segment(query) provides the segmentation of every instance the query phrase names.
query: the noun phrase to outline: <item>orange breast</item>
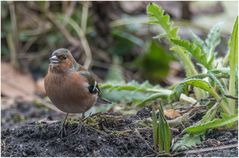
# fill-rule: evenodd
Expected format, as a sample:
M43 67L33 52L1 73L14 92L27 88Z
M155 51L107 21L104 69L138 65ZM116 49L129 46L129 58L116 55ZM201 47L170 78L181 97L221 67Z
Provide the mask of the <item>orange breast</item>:
M55 106L64 112L71 113L81 113L86 111L95 104L95 103L97 99L97 95L95 94L91 94L88 89L88 85L87 80L76 72L71 72L73 73L68 73L63 75L55 74L48 74L45 79L45 86L46 92L48 96Z

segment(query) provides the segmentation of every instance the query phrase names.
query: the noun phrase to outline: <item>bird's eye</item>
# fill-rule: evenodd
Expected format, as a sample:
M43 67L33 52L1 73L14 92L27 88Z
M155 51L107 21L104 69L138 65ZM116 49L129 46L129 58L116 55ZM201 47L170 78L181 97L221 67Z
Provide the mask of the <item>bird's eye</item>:
M65 55L61 55L60 57L59 55L60 60L65 60L66 58L66 56Z

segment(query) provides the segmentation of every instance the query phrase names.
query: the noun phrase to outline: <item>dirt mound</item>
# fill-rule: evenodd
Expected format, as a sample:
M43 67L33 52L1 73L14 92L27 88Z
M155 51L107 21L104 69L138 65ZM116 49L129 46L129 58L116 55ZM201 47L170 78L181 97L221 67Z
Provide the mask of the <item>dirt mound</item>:
M31 105L28 103L21 103L8 109L2 110L2 137L1 142L2 152L2 156L73 156L144 156L167 156L165 155L159 155L152 149L153 145L151 125L149 121L150 113L150 109L144 108L135 115L131 116L125 116L119 113L104 113L94 115L88 118L82 123L82 129L79 133L72 135L73 131L79 124L76 119L69 119L68 124L66 127L67 136L61 139L58 134L61 127L61 119L63 119L63 115L48 109L45 109L39 106ZM237 131L212 131L207 133L202 144L198 145L195 149L205 148L237 143ZM236 147L220 150L216 150L194 153L180 153L180 156L237 156L238 152ZM177 133L173 133L174 137Z

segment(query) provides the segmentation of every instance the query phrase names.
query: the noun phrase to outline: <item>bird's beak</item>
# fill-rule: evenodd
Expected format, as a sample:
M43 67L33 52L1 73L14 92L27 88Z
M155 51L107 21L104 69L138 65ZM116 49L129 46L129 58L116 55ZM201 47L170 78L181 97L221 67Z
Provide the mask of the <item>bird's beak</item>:
M50 63L57 64L60 62L57 56L55 55L49 58L50 62Z

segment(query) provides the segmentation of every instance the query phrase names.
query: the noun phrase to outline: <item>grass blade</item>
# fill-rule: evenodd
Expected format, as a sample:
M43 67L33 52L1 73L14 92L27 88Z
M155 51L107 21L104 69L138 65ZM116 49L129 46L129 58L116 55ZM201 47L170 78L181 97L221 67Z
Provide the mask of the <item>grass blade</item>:
M229 56L230 72L229 89L229 94L233 96L237 96L236 91L237 90L236 81L238 77L237 78L238 64L238 17L237 17L235 22L233 30L229 44L230 52ZM229 102L229 106L231 113L232 114L236 113L236 104L235 100L230 99Z

